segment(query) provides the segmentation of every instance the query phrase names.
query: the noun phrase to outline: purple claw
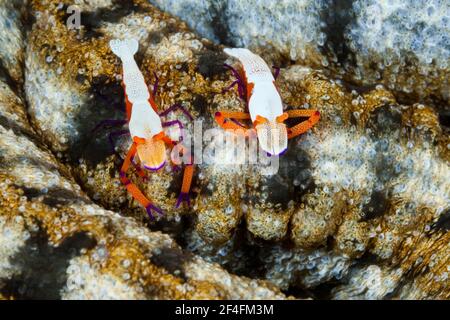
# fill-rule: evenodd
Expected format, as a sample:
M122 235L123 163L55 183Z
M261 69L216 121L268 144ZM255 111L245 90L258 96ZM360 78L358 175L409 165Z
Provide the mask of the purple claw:
M274 69L275 69L275 73L274 76L275 80L277 79L280 73L280 67L274 66L271 67Z
M157 92L159 81L159 79L156 73L157 72L153 72L154 75L156 80L155 79L155 83L153 87L153 91L152 93L153 97L155 97Z
M177 200L177 202L175 208L179 208L181 204L181 203L185 201L187 204L189 208L190 206L190 198L188 193L182 192L181 192Z
M155 218L151 211L154 211L158 213L158 214L162 216L163 215L163 211L159 208L153 205L154 204L149 204L146 208L146 210L151 220L154 220Z
M234 86L239 84L239 80L235 80L231 85L226 88L222 90L222 94L229 91L230 90L234 87Z
M236 79L238 86L238 90L239 96L243 101L247 103L246 98L246 90L245 83L241 77L238 71L231 66L227 64L224 64L224 67L230 69ZM235 85L233 81L233 86Z
M178 103L173 105L166 110L159 114L159 116L167 116L170 112L174 112L175 110L180 109L192 122L194 119L190 113L180 104L179 105Z
M181 122L182 121L176 120L173 121L165 122L162 123L163 128L164 127L168 127L174 125L178 125L180 130L180 135L179 142L182 142L184 139L184 130L183 132L184 127Z
M232 71L233 74L239 81L241 78L237 70L230 65L226 64L224 64L224 67L227 68Z
M179 168L181 167L177 165L173 165L172 168L173 171L175 172L179 172L181 168Z

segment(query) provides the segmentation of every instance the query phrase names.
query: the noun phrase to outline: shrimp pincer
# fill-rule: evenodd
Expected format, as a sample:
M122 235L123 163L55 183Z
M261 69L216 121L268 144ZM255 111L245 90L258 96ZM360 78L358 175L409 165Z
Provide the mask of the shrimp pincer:
M260 146L264 151L270 155L282 155L287 149L288 139L293 138L305 132L315 125L320 120L320 113L315 110L309 110L303 109L283 111L283 106L281 97L275 83L275 79L270 69L264 60L259 56L247 49L239 48L227 49L223 52L239 60L241 64L241 70L237 71L233 67L226 65L227 68L231 69L234 75L237 79L226 90L230 90L233 86L238 85L239 96L245 101L248 107L248 112L224 111L216 112L215 117L216 122L224 129L243 129L243 125L238 120L251 120L254 128L257 134ZM309 118L290 128L284 122L289 118ZM250 128L244 127L244 129L252 129Z

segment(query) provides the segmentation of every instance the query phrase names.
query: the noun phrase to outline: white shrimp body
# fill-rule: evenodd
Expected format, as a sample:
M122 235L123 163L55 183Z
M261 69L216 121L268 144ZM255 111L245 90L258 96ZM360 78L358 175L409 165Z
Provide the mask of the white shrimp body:
M286 150L287 146L287 134L286 127L283 123L279 123L277 118L283 115L283 106L281 97L275 85L275 80L269 67L265 61L259 56L244 48L225 48L225 53L238 59L241 63L246 76L247 86L247 90L252 90L248 94L248 107L251 120L255 122L259 116L267 120L267 122L256 126L259 141L262 149L270 154L277 155Z
M283 115L283 109L282 100L274 83L275 80L266 62L259 56L244 48L226 48L224 52L238 59L242 64L248 83L253 83L254 85L248 104L249 111L252 121L255 121L257 115L264 117L271 122L275 122L277 117Z
M128 99L132 105L131 117L129 123L129 128L131 136L147 139L163 131L161 120L159 116L151 106L149 102L150 93L141 72L134 59L134 54L137 52L139 44L137 40L133 39L127 40L111 40L109 43L112 51L121 59L123 68L123 79L125 86L126 94Z

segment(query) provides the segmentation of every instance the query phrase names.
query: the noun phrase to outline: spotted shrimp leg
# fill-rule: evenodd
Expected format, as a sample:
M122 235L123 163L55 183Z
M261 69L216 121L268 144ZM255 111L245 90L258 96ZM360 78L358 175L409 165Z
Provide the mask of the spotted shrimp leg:
M115 138L125 135L130 135L130 132L127 130L123 130L119 131L115 131L108 134L108 137L109 141L112 151L112 153L115 153L120 157L117 153L115 149ZM148 182L148 178L144 170L143 171L139 164L135 162L133 157L133 159L132 163L135 168L138 175L142 178L144 182Z
M245 112L233 111L220 111L215 113L215 119L218 124L225 130L232 129L232 130L241 129L247 130L250 129L246 127L237 120L247 120L251 119L249 114Z
M193 159L191 155L190 159L190 163L185 166L181 191L176 203L175 208L179 208L182 203L186 202L187 206L190 207L190 189L194 173ZM185 152L185 150L182 151Z

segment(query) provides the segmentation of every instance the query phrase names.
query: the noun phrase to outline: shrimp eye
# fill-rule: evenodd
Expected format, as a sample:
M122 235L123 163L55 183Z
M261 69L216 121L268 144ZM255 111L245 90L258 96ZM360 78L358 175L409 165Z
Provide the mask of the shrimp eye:
M166 161L166 149L165 144L163 140L159 139L149 138L151 139L145 139L145 142L141 143L137 145L137 153L140 160L145 169L156 171L160 169L165 165Z

